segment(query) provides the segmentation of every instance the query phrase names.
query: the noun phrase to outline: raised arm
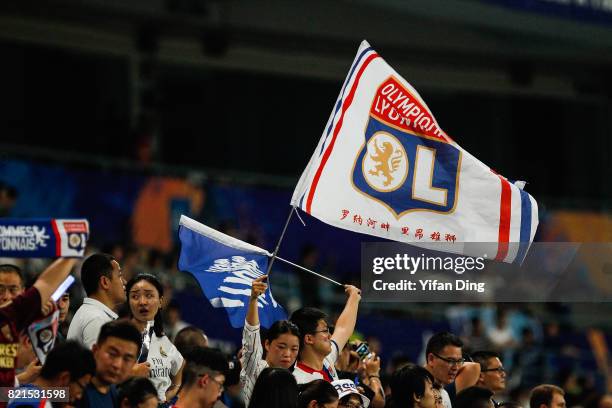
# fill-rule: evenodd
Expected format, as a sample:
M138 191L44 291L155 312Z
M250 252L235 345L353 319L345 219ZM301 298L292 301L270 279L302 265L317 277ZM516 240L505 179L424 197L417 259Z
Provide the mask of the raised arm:
M478 381L480 374L481 368L479 363L473 362L465 362L461 367L457 374L455 381L455 387L457 393L467 388L475 385Z
M345 292L348 296L344 309L338 319L335 326L332 338L338 346L338 350L342 350L353 332L356 324L358 308L361 297L361 290L351 285L345 285Z
M76 262L76 258L60 258L56 260L44 270L35 282L33 286L38 290L41 298L41 304L45 304L50 298L53 293L66 278L69 274Z
M249 301L247 313L246 318L246 322L251 326L255 326L259 325L258 306L257 300L259 296L263 294L267 289L267 275L264 275L252 281L251 295Z
M263 355L263 348L260 337L260 323L258 315L258 305L257 301L258 297L266 291L267 285L265 282L268 276L264 275L253 281L251 291L242 340L242 353L240 357L241 369L240 376L241 394L245 402L249 401L256 380L259 373L258 367Z

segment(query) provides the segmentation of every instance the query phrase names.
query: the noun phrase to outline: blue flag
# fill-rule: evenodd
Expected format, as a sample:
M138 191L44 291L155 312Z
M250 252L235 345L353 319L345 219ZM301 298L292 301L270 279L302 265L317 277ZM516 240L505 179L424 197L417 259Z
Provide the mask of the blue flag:
M253 280L265 274L268 264L268 257L272 255L265 250L249 244L215 230L183 215L180 220L179 233L181 244L181 249L179 261L179 270L191 273L197 280L204 294L213 307L225 309L231 324L235 328L242 328L244 324ZM286 319L287 315L282 306L276 302L272 295L269 284L267 291L258 298L259 318L262 326L268 328L276 321Z

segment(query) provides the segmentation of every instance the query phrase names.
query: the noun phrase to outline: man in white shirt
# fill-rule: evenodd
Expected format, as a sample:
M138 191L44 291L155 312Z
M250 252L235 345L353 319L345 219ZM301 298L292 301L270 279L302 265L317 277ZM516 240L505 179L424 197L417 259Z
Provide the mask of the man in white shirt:
M73 317L67 335L68 340L77 340L90 350L97 339L101 328L105 323L117 319L115 308L126 301L125 284L120 266L113 256L100 253L92 255L85 260L81 269L81 280L87 296Z
M301 337L300 351L297 362L293 373L299 385L318 379L323 379L329 382L339 379L335 367L336 360L355 328L359 303L361 299L361 291L356 287L349 285L345 285L345 292L348 296L345 308L337 320L332 336L324 313L318 309L306 307L295 311L289 320L298 326Z

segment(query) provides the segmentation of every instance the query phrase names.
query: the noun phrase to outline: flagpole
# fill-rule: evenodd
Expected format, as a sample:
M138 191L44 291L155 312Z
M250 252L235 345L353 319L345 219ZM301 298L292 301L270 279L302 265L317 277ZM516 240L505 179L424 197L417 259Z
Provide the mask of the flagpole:
M300 269L307 272L329 281L335 284L340 286L344 286L344 285L323 275L320 274L306 268L277 256L276 258L281 261Z
M278 252L283 239L291 218L294 212L296 211L295 206L292 206L289 214L285 224L278 242L276 247L273 253L267 268L266 275L269 275L270 272L275 259L277 258L277 254Z

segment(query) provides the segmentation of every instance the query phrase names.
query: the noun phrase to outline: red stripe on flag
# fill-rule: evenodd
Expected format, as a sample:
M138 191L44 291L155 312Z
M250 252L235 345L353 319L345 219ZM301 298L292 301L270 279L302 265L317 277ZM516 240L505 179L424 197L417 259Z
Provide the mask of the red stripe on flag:
M341 115L335 128L332 139L322 158L321 163L313 179L308 196L306 204L306 212L310 214L311 212L311 207L313 199L320 177L333 148L338 134L342 126L345 113L350 106L354 97L355 92L361 77L365 69L373 59L380 57L377 53L373 53L366 59L360 68L349 94L343 103Z
M499 227L498 244L498 251L495 260L502 261L504 260L508 253L508 244L510 236L511 203L511 196L512 196L510 183L503 177L499 176L501 183L500 217Z
M51 219L51 223L55 237L56 247L56 257L59 257L61 254L61 240L58 229L55 219Z

